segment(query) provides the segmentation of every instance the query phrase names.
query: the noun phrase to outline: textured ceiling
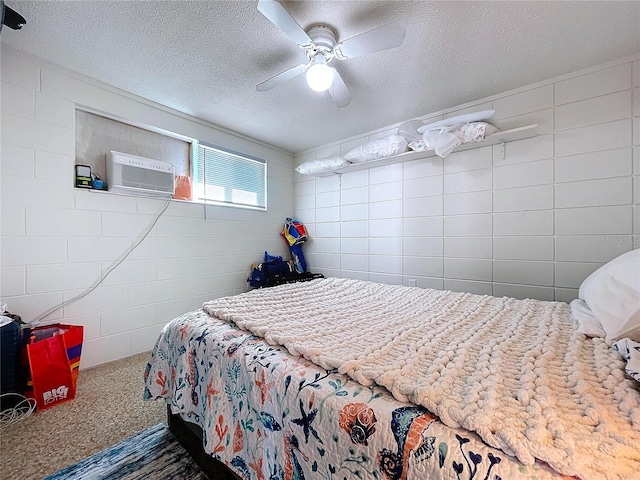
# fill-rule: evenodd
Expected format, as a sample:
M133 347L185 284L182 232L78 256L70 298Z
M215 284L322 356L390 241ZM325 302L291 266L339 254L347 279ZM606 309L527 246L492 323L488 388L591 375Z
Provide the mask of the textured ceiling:
M336 108L329 94L310 91L302 75L268 92L256 92L255 85L306 59L303 52L256 10L257 1L5 1L28 20L26 27L18 31L2 28L2 43L135 94L294 153L354 135L549 78L640 52L640 1L565 2L561 1L530 2L324 1L282 2L285 7L303 28L322 22L334 28L342 40L396 20L402 23L408 31L403 45L394 49L336 63L354 98L346 108Z

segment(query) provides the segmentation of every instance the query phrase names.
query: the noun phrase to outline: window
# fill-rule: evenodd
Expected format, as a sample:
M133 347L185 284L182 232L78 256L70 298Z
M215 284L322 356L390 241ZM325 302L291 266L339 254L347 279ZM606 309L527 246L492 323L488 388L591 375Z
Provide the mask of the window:
M191 153L192 139L158 129L152 132L152 127L137 126L96 113L79 109L75 110L75 142L76 164L89 166L92 173L109 182L106 176L106 155L112 150L165 162L173 164L176 175L188 175Z
M239 154L204 145L199 144L193 170L193 199L198 200L208 201L224 205L231 205L266 210L266 162Z

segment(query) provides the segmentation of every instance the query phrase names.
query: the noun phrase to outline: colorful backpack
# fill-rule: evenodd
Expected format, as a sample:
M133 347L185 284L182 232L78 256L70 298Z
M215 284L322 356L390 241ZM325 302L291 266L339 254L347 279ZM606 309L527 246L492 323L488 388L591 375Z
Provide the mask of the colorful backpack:
M308 234L305 226L299 220L292 218L287 218L284 224L281 234L285 239L290 246L298 245L303 243L308 239Z
M308 234L306 228L299 220L292 218L287 218L284 224L281 234L289 245L295 266L297 272L301 274L306 272L307 267L302 250L302 245L308 238Z

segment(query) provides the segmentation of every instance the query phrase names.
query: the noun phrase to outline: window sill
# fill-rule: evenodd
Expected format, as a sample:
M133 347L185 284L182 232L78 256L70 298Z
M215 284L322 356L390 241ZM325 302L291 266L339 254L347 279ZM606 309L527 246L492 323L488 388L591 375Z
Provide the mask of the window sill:
M73 187L77 191L85 191L92 194L102 194L142 199L166 201L168 197L166 196L162 196L146 195L142 193L137 194L118 191L102 190L78 187ZM267 208L254 207L241 205L230 204L201 199L189 200L171 197L170 201L175 202L219 207L240 208L238 209L266 212Z

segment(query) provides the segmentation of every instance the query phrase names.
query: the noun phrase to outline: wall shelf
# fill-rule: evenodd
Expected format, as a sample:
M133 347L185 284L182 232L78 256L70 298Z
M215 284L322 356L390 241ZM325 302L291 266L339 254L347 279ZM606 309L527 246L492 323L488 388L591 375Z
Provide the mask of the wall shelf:
M433 151L422 152L411 151L400 154L360 163L354 163L342 168L329 172L325 172L313 175L320 177L328 176L373 168L408 161L427 158L437 156ZM509 142L533 137L537 135L537 124L529 125L508 130L497 132L486 137L484 141L476 143L470 143L457 147L452 153L489 146L501 144Z

